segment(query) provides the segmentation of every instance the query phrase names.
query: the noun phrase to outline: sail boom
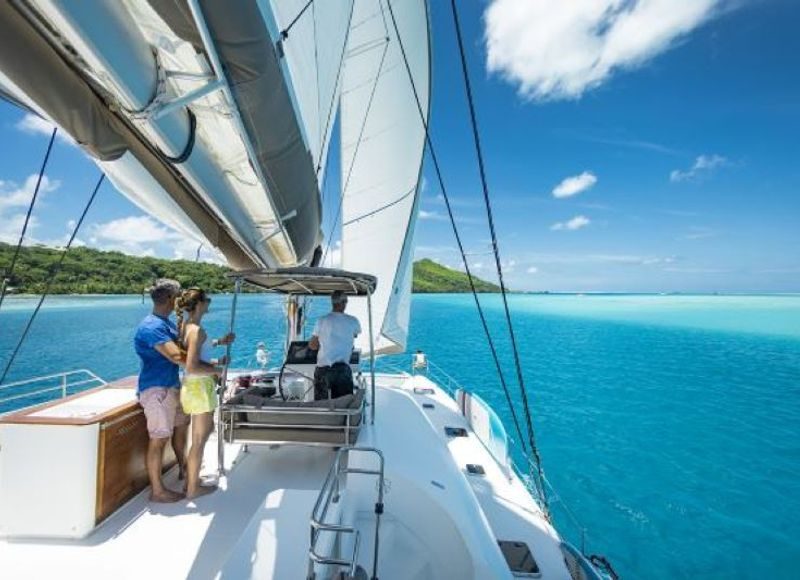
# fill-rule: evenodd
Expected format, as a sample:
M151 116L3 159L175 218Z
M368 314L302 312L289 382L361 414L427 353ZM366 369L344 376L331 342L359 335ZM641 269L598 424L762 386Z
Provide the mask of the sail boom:
M33 0L28 4L3 7L22 30L27 45L39 44L38 52L3 38L0 44L10 43L6 55L24 55L25 67L3 62L0 69L31 107L61 126L97 160L107 162L121 157L131 150L131 143L119 133L132 133L182 183L182 187L239 248L230 257L231 264L245 254L251 264L275 267L309 263L321 239L321 209L314 165L302 137L264 20L253 2L236 1L234 6L201 0L193 3L206 16L208 37L193 45L200 36L183 2L171 0L128 0L121 2ZM164 211L166 207L160 200L151 204L133 181L133 188L121 189L140 207ZM66 107L70 91L92 95L87 107ZM42 83L42 71L61 66L63 84ZM130 166L114 181L114 164L105 163L113 182L132 184ZM220 90L197 91L202 85L217 76ZM174 226L174 203L170 214L154 213L155 217ZM212 244L218 235L203 235ZM227 255L231 244L219 249ZM172 196L171 186L161 189Z

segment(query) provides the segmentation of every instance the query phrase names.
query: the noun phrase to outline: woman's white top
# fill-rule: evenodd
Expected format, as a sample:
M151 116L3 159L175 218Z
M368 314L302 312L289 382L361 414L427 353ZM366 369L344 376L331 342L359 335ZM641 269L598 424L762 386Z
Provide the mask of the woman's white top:
M205 341L203 343L200 348L200 353L199 357L200 361L210 364L215 357L214 356L212 341L210 338L206 337ZM183 374L187 377L200 376L209 376L204 374L194 374L187 371Z

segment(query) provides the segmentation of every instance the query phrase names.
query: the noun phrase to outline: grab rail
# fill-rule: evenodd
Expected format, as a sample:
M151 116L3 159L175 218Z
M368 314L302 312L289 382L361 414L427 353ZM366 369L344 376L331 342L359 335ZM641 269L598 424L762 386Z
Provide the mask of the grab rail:
M88 388L92 386L105 386L107 382L88 369L79 369L68 371L11 382L0 385L0 407L13 401L18 401L24 399L31 399L47 393L60 392L60 398L64 398L69 394L69 390L81 386ZM59 397L48 397L54 399ZM26 388L33 388L27 391ZM11 411L16 409L8 409Z
M380 449L369 447L342 447L337 451L334 461L322 486L312 511L310 523L310 542L309 551L308 580L315 580L315 564L348 566L350 578L355 575L360 541L360 532L353 527L325 521L330 505L339 501L340 495L341 476L345 474L356 474L378 476L378 495L375 507L376 520L375 524L372 578L377 579L380 519L383 513L384 481L384 458ZM336 534L349 534L354 536L353 549L349 560L329 555L322 555L317 552L317 544L321 532L328 532ZM378 459L379 466L377 470L351 467L347 465L349 461L343 462L343 458L347 461L351 452L369 453L375 455Z

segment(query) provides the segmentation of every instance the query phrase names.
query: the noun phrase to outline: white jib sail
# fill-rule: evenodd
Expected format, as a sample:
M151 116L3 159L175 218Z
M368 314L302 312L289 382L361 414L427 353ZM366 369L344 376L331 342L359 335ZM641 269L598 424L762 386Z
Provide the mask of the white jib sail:
M282 41L285 62L291 87L302 124L307 145L312 156L315 168L319 168L318 175L324 175L325 158L333 126L338 93L339 71L342 63L353 4L353 0L315 1L309 4L308 0L269 0L278 34L289 27L288 37Z
M406 345L410 303L413 236L417 213L421 168L425 142L425 131L386 0L355 0L342 76L340 106L342 173L342 267L347 270L370 273L378 277L378 286L372 301L375 348L378 353L402 352ZM425 0L392 0L391 5L426 122L428 113L430 81L430 41ZM366 301L352 300L351 312L361 320L363 329L358 346L368 348Z

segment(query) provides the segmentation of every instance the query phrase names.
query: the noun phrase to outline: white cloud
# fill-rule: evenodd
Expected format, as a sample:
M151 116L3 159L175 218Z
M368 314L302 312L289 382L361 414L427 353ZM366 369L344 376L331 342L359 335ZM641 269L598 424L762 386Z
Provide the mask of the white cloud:
M576 195L593 187L598 181L596 176L589 171L585 171L578 175L565 178L562 182L552 190L552 195L557 198L566 198Z
M719 11L724 0L694 0L677 2L673 0L572 0L557 2L550 0L493 0L485 12L485 38L487 46L487 68L517 86L520 94L528 98L539 100L573 99L609 80L617 72L636 68L669 48Z
M428 211L420 209L418 215L419 219L423 220L442 221L446 219L445 216L435 211Z
M6 211L12 208L27 208L31 202L38 178L38 174L32 174L26 178L25 183L20 186L14 182L6 181L0 181L0 217ZM39 191L39 198L58 189L60 185L59 181L50 179L47 175L43 175Z
M688 233L678 239L692 240L703 239L716 236L717 232L713 229L708 227L702 226L691 226Z
M214 248L200 245L197 240L161 224L149 216L141 215L120 218L103 223L93 224L87 228L90 237L89 242L92 246L102 250L112 250L138 256L160 256L177 259L195 260L200 249L199 257L201 261L223 263L224 261ZM167 255L170 250L173 255Z
M447 245L432 246L430 245L417 245L415 248L415 258L419 258L424 257L430 254L440 254L445 253L450 254L454 254L458 251L455 246Z
M0 241L11 244L18 243L21 231L24 224L25 214L22 213L8 216L0 215ZM31 242L30 233L38 227L39 223L36 216L32 216L29 222L26 234L26 240L29 245Z
M728 269L713 268L699 267L668 267L663 269L666 272L680 273L695 274L705 274L724 273L728 273L732 271Z
M44 239L32 239L30 243L33 244L40 244L51 247L58 248L64 248L69 241L77 224L76 220L71 219L66 222L63 235L59 237ZM79 237L75 237L72 242L71 247L80 247L86 245L84 241Z
M718 168L723 167L729 164L728 158L715 154L698 156L690 169L684 171L678 170L673 170L670 174L670 182L677 182L693 180Z
M671 264L679 261L683 258L674 255L668 256L639 255L629 254L555 254L538 253L527 256L526 260L540 264L557 265L593 265L597 264L629 266L645 266Z
M530 266L526 270L528 274L534 274L538 272L539 271L537 267L535 266Z
M564 230L574 231L587 226L591 223L590 219L582 215L578 215L565 222L558 222L552 225L550 229L555 231Z
M190 237L177 234L181 238L174 240L172 249L173 253L173 258L178 259L194 261L198 258L198 250L199 252L199 261L206 262L211 262L221 264L225 264L224 258L215 248L202 244L195 239Z
M20 185L10 181L0 181L0 241L16 244L18 240L24 224L26 211L31 201L39 175L34 174L27 177L24 184ZM51 179L43 174L39 192L37 205L46 194L56 191L60 187L60 182ZM36 215L32 215L29 222L25 240L26 244L39 243L30 235L40 225Z
M16 123L15 127L19 130L25 133L35 135L43 135L49 137L52 133L53 129L56 125L43 118L31 113L26 113L21 120ZM72 145L77 145L70 135L59 127L57 138L60 142Z
M140 244L166 241L178 234L161 225L148 216L129 216L93 226L94 236L98 239L125 245L136 245Z

